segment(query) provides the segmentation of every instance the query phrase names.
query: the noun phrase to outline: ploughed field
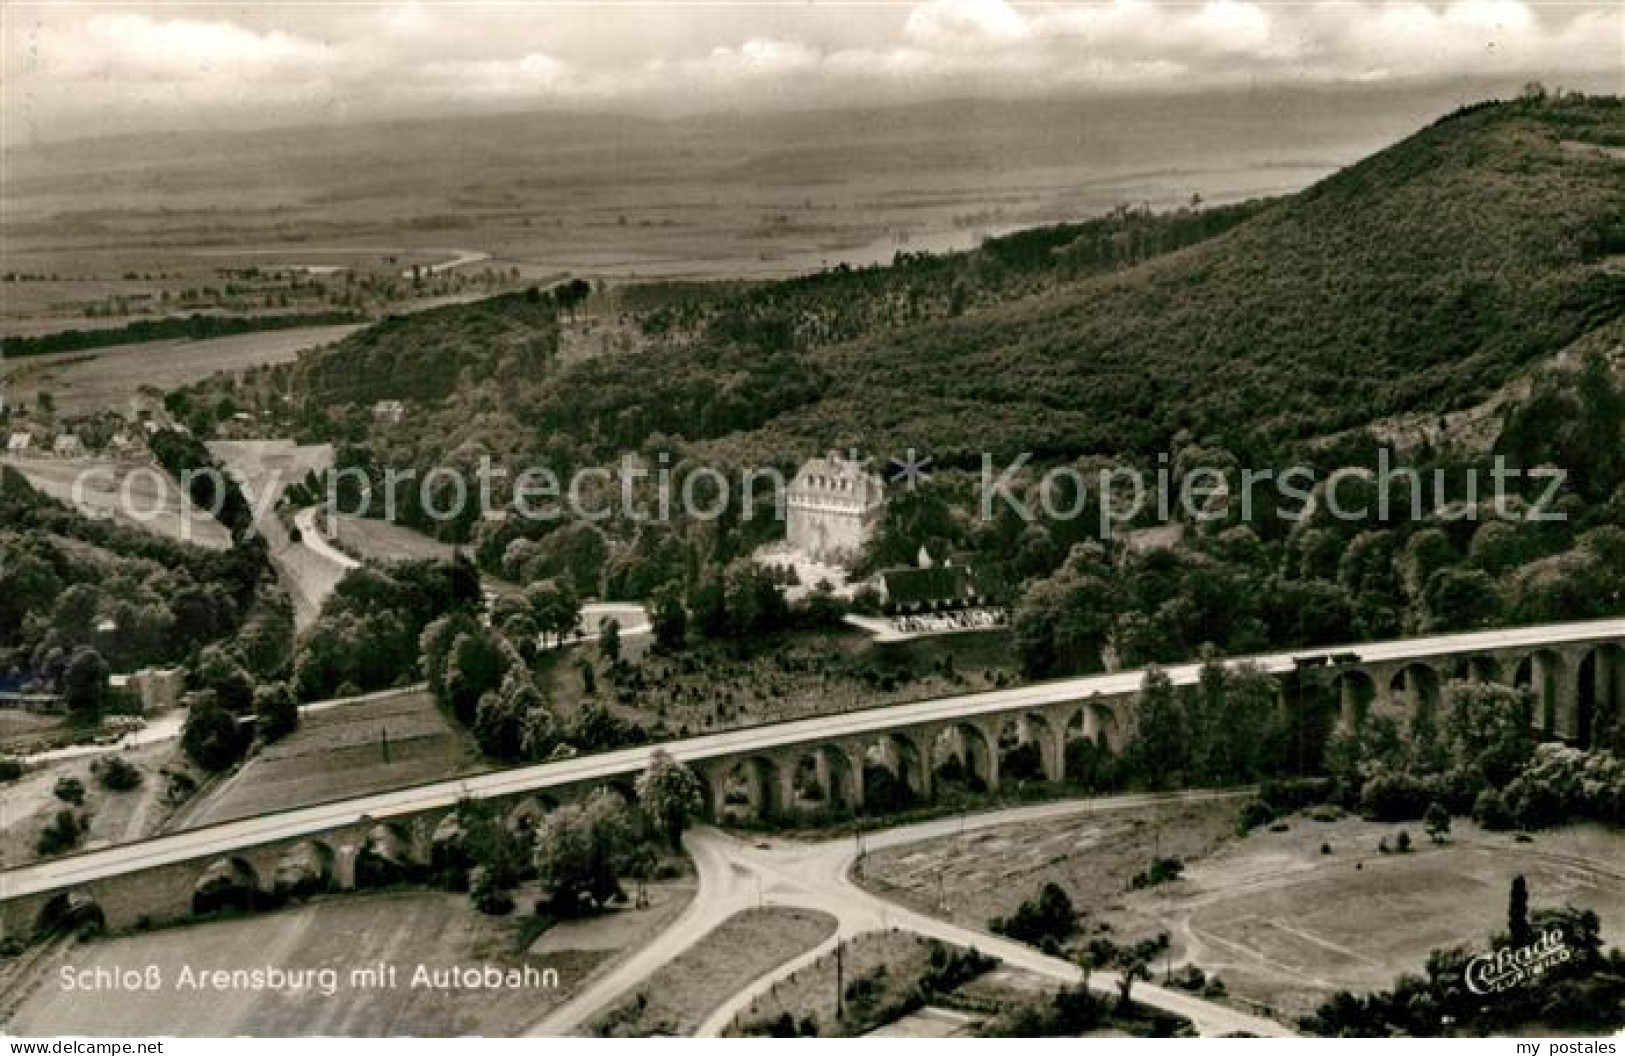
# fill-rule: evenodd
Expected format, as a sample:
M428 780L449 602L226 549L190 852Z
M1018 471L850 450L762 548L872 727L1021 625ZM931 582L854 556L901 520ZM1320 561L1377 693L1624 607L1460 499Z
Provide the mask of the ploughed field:
M60 416L92 415L105 410L128 412L145 390L169 391L201 381L221 371L237 372L266 364L292 362L301 351L333 343L359 328L355 324L273 330L197 340L163 340L28 357L7 362L0 370L9 403L31 404L41 392L49 394ZM74 329L78 323L68 323L63 329Z
M190 828L331 801L382 792L484 770L462 731L455 730L439 711L428 692L414 692L395 697L337 705L305 714L296 733L266 748L215 787L204 792L186 816L183 827Z
M19 471L34 489L88 516L111 519L122 525L143 529L171 539L219 551L231 546L230 533L206 511L191 504L177 483L154 465L96 458L64 459L42 458L7 458L4 462Z
M601 919L608 941L594 941L587 925L574 942L522 950L522 917L490 918L471 909L466 895L419 892L337 896L263 915L55 947L27 970L0 977L0 1030L16 1035L343 1036L510 1036L520 1033L584 984L595 969L656 934L691 897L691 883L655 887L653 909L616 911ZM420 965L428 972L492 968L507 973L531 968L531 976L508 976L517 986L411 985ZM111 986L92 992L70 989L68 979L97 982L96 968L158 980L157 988ZM225 972L220 989L185 989L188 969L193 980L214 981L210 973ZM439 984L468 982L442 975L420 977ZM329 970L333 993L324 993L322 971ZM289 973L280 979L267 973L273 969ZM393 980L379 966L395 968Z

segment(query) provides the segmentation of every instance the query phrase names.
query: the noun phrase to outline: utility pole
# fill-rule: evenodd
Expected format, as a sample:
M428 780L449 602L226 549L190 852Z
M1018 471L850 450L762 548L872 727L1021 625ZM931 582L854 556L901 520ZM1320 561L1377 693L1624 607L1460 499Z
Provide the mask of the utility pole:
M387 727L380 729L381 739L381 747L382 761L387 765L390 761L390 749L387 731Z
M836 970L835 974L837 1019L838 1023L844 1019L844 941L838 937L836 951Z

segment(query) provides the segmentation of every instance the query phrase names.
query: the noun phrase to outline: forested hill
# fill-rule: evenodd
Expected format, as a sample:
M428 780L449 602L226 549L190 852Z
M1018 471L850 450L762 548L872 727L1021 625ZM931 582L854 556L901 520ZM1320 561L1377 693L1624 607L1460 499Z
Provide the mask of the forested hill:
M889 268L833 272L788 283L726 291L644 316L649 346L563 365L551 356L558 339L549 298L511 296L383 323L300 365L304 432L357 421L365 402L390 395L427 405L409 429L419 456L501 435L500 450L570 449L574 457L603 457L659 436L703 444L719 457L788 461L832 444L885 453L915 447L945 463L979 464L980 452L1032 451L1041 458L1150 454L1185 429L1245 457L1272 458L1290 444L1410 410L1438 414L1479 401L1525 369L1625 313L1625 109L1618 98L1563 97L1485 104L1461 111L1296 195L1271 202L1160 217L1130 214L1030 233L947 258L906 258Z
M1625 111L1610 99L1517 102L1485 106L1451 116L1207 242L1108 276L1088 278L1024 301L831 349L815 357L833 391L772 428L788 440L823 441L852 438L880 451L915 445L939 456L1020 449L1064 455L1145 451L1161 447L1182 427L1242 452L1345 428L1404 410L1446 411L1481 399L1534 359L1554 354L1593 328L1625 314Z
M390 317L345 339L326 354L303 358L296 373L298 388L312 410L385 399L437 404L466 387L492 380L540 374L558 348L553 299L531 291Z

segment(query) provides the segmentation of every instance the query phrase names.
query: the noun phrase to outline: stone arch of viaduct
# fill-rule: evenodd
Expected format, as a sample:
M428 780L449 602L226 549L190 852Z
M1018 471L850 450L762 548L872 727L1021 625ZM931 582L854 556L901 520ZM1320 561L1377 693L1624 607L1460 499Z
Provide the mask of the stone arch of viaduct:
M689 751L704 738L664 746L692 765L706 787L707 808L718 820L743 813L787 813L827 804L859 812L870 799L870 786L883 772L918 799L930 799L939 770L951 760L959 773L992 790L1011 780L1066 780L1069 751L1081 742L1115 755L1125 746L1136 687L1091 693L1084 678L1076 694L1025 706L1018 695L954 717L930 717L931 708L904 704L883 709L885 721L864 733L820 735L815 726L785 733L785 743L759 749ZM131 868L81 881L65 879L18 896L6 893L7 874L0 874L0 937L28 935L86 915L99 917L113 930L169 922L257 897L265 903L386 882L394 876L389 867L426 870L431 861L435 832L454 810L443 786L436 786L438 806L400 809L292 837L232 840L233 845L157 866ZM1366 659L1346 654L1315 657L1337 691L1343 724L1356 728L1377 714L1405 719L1440 708L1444 686L1458 678L1522 687L1529 693L1532 726L1546 736L1585 745L1625 714L1625 634L1610 632L1584 641L1476 650L1450 649L1422 658ZM513 828L533 827L549 810L607 785L626 795L647 754L620 753L628 758L589 780L548 779L550 765L537 767L523 790L489 795ZM1287 671L1306 654L1273 658L1275 673ZM1026 771L1013 773L1018 749ZM105 851L78 856L89 863Z
M1349 663L1332 666L1329 675L1338 693L1341 725L1357 730L1374 716L1385 715L1405 723L1427 714L1442 722L1443 688L1451 681L1463 680L1516 687L1528 693L1530 726L1542 736L1590 748L1625 712L1625 646L1617 641L1477 650L1431 658Z
M1015 776L1005 773L1012 748L1028 745L1038 771L1018 777L1060 782L1066 780L1068 747L1081 739L1115 755L1127 740L1128 708L1136 694L1120 693L969 717L901 723L884 731L777 747L746 755L707 760L694 765L705 786L709 814L718 819L745 814L788 814L825 805L859 811L867 802L876 772L882 769L920 801L933 797L939 771L950 759L980 786L993 791Z

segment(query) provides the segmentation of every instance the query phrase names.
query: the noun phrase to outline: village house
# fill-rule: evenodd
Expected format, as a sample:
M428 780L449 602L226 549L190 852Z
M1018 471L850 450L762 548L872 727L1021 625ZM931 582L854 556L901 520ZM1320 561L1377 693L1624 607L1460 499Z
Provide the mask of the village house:
M1003 581L992 573L947 559L938 564L922 546L916 565L885 569L878 574L876 583L885 611L894 615L909 615L951 611L995 605L1006 591Z
M144 459L146 454L146 445L140 438L129 433L120 432L110 438L106 450L108 456L121 461L134 461Z
M153 715L171 710L179 705L184 685L184 670L178 667L162 668L148 667L133 673L110 675L109 688L114 692L128 696L132 702L138 704L140 714Z

